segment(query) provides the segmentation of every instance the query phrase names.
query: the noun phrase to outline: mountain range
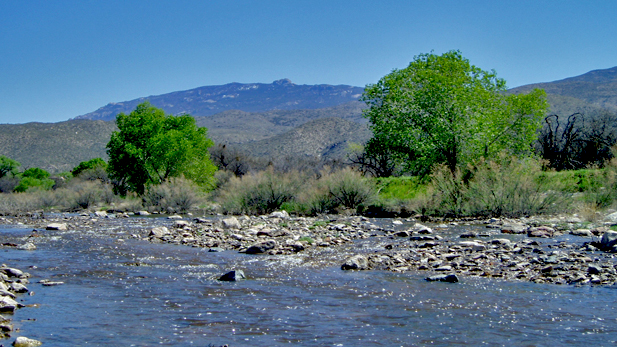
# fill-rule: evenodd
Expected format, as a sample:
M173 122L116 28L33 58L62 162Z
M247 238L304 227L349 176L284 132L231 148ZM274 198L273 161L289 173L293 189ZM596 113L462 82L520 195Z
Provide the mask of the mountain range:
M207 127L209 135L216 143L225 143L256 156L272 157L279 156L313 156L330 159L343 157L350 142L362 143L370 138L370 132L362 115L363 103L358 101L364 88L342 85L297 85L286 79L267 84L246 84L234 83L218 86L208 86L122 102L108 104L95 111L64 122L52 123L0 124L0 153L21 162L24 167L39 167L53 172L70 170L80 162L97 157L106 158L105 146L112 131L117 130L113 120L119 112L130 113L136 105L146 100L172 114L190 114L194 116L198 125ZM576 112L589 112L603 108L617 112L617 67L591 71L585 74L552 82L532 84L510 89L511 93L524 93L536 87L547 90L551 113L566 115Z

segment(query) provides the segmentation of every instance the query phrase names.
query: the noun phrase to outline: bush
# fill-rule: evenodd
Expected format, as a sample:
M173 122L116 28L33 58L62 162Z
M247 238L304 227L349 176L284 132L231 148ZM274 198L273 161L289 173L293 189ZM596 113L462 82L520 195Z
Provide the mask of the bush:
M236 213L265 214L280 209L283 204L292 201L298 192L301 185L304 180L304 176L297 172L281 173L276 173L271 167L264 171L245 175L241 177L231 177L227 183L222 187L218 198L225 213Z
M372 181L363 177L360 173L349 168L345 168L341 170L330 172L326 169L322 170L320 178L312 183L301 196L300 200L305 207L306 212L313 214L335 212L337 208L357 209L374 201L377 195L377 191Z
M143 205L148 209L152 211L173 212L185 212L190 210L196 205L203 201L199 193L201 189L193 182L183 178L174 178L159 185L153 185L148 187L142 196Z
M33 177L27 176L22 178L19 183L14 189L15 192L23 192L35 190L48 190L52 188L55 183L53 180L45 178L40 179Z
M432 195L424 209L426 213L456 217L471 216L478 217L499 216L518 217L554 211L561 196L560 192L556 191L546 175L541 172L542 164L534 159L519 160L513 157L501 156L498 162L481 160L463 174L459 171L453 175L447 167L438 167L432 176ZM562 210L568 208L563 204L559 204Z

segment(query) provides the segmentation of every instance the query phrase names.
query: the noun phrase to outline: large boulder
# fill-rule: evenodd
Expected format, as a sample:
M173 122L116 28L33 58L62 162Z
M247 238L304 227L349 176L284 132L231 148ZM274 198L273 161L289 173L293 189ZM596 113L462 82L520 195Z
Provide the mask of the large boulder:
M616 252L617 252L617 232L615 231L609 230L605 232L604 233L600 241L600 248L605 251Z
M364 270L368 269L368 260L365 256L361 255L355 255L347 259L341 267L342 270Z
M245 279L247 278L242 270L233 270L226 273L217 279L220 281L235 281Z
M274 249L277 245L276 241L272 240L268 240L263 242L257 243L249 247L245 252L248 254L256 254L265 253L270 250Z

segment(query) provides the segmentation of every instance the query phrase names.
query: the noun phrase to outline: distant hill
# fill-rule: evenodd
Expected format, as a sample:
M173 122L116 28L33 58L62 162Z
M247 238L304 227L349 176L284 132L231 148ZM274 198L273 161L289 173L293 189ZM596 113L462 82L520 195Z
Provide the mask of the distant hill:
M582 75L551 82L531 84L511 89L510 92L519 93L525 93L535 88L542 88L547 92L549 101L551 105L551 112L563 115L568 115L577 112L586 112L603 108L617 112L617 67L607 69L594 70Z
M287 132L259 141L245 143L239 147L254 156L271 158L293 156L301 156L306 157L310 156L328 159L344 158L350 143L364 143L371 137L371 133L366 124L362 124L334 117L332 118L321 118L310 121Z
M153 105L163 109L168 113L176 115L183 114L189 114L196 117L210 116L227 110L240 110L246 112L263 112L272 110L313 109L330 107L357 100L363 92L363 88L344 85L296 85L286 78L269 84L255 83L249 84L233 83L215 86L206 86L184 91L179 91L160 95L145 97L129 101L113 103L104 106L93 112L76 117L75 119L108 120L113 120L118 113L130 113L139 104L147 100Z
M365 104L357 101L347 103L329 108L302 110L278 110L259 113L251 113L235 110L227 111L208 117L195 117L197 125L207 127L211 138L217 143L242 143L262 140L288 131L296 127L316 119L336 117L353 122L365 124L367 120L361 115Z
M69 171L81 162L98 157L106 158L105 146L109 141L111 133L117 129L115 123L111 122L84 120L74 120L56 123L0 124L0 155L4 155L20 162L23 169L34 167L39 167L51 172Z

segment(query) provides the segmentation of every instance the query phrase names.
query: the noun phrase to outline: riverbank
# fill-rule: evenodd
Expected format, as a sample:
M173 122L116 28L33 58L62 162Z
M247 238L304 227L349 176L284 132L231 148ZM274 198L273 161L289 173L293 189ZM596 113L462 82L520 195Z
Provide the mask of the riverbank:
M617 281L616 263L613 252L617 233L610 230L612 222L584 223L574 215L545 218L499 219L421 223L412 218L377 219L355 216L292 217L284 211L262 216L218 216L209 218L177 215L157 218L148 217L136 218L126 213L116 214L100 211L78 215L56 214L51 215L37 214L20 217L3 217L0 222L7 224L21 224L33 227L33 232L23 244L13 246L27 249L45 238L38 238L47 230L101 231L106 230L124 231L124 238L129 232L131 238L156 243L167 243L207 249L212 252L233 251L247 254L280 256L303 253L312 265L338 263L343 270L378 270L398 272L423 272L430 280L457 281L469 277L483 277L542 283L584 285L614 285ZM366 239L375 240L369 249L354 247L356 241Z

